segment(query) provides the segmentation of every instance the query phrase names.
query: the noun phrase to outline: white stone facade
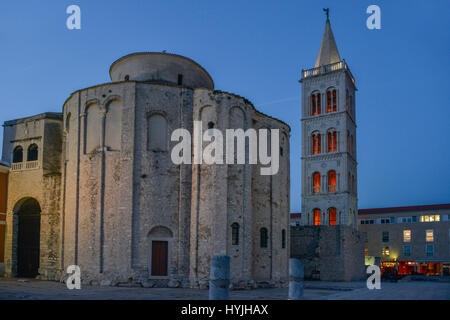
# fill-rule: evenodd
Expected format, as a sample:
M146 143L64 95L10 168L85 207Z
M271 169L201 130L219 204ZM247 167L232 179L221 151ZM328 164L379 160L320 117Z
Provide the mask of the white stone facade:
M302 71L302 206L301 225L330 225L337 224L357 227L357 170L356 147L355 97L356 89L353 77L345 61L340 60L331 30L329 20L327 22L317 63L321 64L313 69ZM320 219L315 218L315 212L320 212ZM333 49L331 53L327 51Z

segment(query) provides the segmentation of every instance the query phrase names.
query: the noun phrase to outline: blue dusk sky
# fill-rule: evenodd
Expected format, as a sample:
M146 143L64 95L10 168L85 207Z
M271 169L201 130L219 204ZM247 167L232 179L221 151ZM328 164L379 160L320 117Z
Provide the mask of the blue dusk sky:
M331 24L340 54L347 62L355 78L358 90L356 100L359 208L450 203L450 103L449 72L450 36L449 1L361 1L238 1L234 0L154 1L49 0L45 1L1 0L0 5L0 64L1 122L49 111L61 112L63 103L73 91L109 81L108 69L111 63L122 56L133 52L165 50L194 59L210 73L218 89L246 97L263 113L279 118L291 126L291 212L301 211L301 100L300 71L314 66L325 24L324 7L329 7ZM66 25L66 9L71 3L81 7L81 30L67 30ZM369 30L366 26L367 6L375 4L381 7L381 30Z

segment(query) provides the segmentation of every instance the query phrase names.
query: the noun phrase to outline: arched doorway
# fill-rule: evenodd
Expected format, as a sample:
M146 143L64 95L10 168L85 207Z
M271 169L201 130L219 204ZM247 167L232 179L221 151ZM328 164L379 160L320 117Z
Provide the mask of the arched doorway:
M28 198L20 201L16 206L14 211L15 215L17 230L17 275L20 277L35 277L38 275L40 250L40 217L41 209L38 201L32 198Z
M162 226L158 226L153 228L148 234L149 248L149 276L157 278L165 278L169 276L169 272L171 263L170 254L171 256L171 250L172 234L171 230L167 228Z

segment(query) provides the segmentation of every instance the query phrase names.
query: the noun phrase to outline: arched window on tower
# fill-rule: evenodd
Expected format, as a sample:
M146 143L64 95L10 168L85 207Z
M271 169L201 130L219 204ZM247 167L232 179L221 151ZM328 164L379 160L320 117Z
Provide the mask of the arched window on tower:
M336 209L334 208L329 208L328 212L329 214L329 225L336 225L337 220L336 219Z
M321 224L321 213L320 209L314 209L313 212L314 221L313 222L314 225L317 226Z
M337 93L336 89L332 88L331 88L327 90L327 113L336 112L337 110Z
M20 146L18 146L14 149L13 154L13 158L12 162L15 163L19 163L23 162L23 148Z
M315 154L320 154L321 152L321 134L317 132L312 134L312 153Z
M329 130L327 134L328 153L329 152L336 152L337 150L337 132L334 130Z
M337 110L337 95L336 90L334 90L332 91L333 99L333 112L336 112Z
M234 223L231 225L232 233L232 245L239 245L239 225L238 223Z
M282 231L282 249L285 249L286 247L286 231L284 228Z
M312 116L321 114L321 94L318 92L316 92L311 95L311 114Z
M33 145L30 145L27 151L27 161L37 161L38 159L38 146L35 144L31 144Z
M260 247L263 248L267 248L268 244L268 232L266 228L261 228L260 231Z
M336 172L333 170L332 170L328 172L328 191L331 192L335 192L336 190Z
M315 172L313 175L313 193L320 193L320 183L321 177L319 172Z

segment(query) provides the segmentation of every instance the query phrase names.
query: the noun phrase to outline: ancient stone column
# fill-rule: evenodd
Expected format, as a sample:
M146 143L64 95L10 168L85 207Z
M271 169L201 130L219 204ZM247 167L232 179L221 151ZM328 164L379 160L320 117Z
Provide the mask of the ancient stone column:
M210 274L209 291L209 300L229 300L230 269L230 257L225 255L217 255L212 257L211 262Z
M289 272L290 276L289 289L289 300L301 300L303 297L303 286L304 272L304 268L303 264L300 260L292 257L289 261Z

